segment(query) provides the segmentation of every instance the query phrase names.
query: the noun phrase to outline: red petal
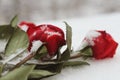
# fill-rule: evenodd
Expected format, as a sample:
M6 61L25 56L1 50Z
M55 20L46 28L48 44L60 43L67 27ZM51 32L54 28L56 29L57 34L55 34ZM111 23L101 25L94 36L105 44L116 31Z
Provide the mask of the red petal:
M117 47L118 43L116 43L110 35L111 34L109 34L104 31L99 31L101 34L101 36L97 37L94 41L95 44L96 45L92 46L93 52L93 56L97 59L101 59L109 57L113 57L115 53L115 51Z

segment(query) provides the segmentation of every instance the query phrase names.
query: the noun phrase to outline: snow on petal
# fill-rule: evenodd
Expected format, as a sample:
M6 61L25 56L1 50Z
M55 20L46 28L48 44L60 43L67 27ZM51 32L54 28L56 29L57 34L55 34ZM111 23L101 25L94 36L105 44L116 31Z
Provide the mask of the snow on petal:
M20 28L24 31L27 32L28 28L28 26L24 25Z
M101 33L94 30L92 30L88 32L85 38L89 43L89 45L93 46L94 45L94 41L93 40L101 35Z
M48 38L54 35L63 36L58 32L54 32L46 31L43 33L48 34Z
M80 45L81 46L77 49L81 50L87 46L90 45L88 46L93 46L95 44L93 40L101 35L101 33L94 30L89 31L86 35L86 36Z
M82 43L81 43L79 48L78 49L78 50L82 50L83 49L90 44L85 40L83 40Z
M38 49L42 44L43 43L39 40L36 40L32 42L32 46L30 52L33 53L31 52L36 52Z

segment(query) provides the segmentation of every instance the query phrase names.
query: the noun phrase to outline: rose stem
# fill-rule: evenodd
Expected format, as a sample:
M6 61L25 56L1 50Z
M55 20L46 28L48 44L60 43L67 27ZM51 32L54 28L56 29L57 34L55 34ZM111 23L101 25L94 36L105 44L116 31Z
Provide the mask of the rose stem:
M15 68L19 67L27 61L31 59L33 56L34 58L35 53L32 53L27 56L22 60L14 66L11 70L15 69Z
M35 53L31 53L18 63L10 70L12 70L16 68L21 66L23 64L29 60L34 57L37 52L33 52ZM39 49L40 49L44 46L42 44L42 47L41 45Z
M77 54L69 57L71 58L69 59L73 59L78 58L82 56L81 54Z

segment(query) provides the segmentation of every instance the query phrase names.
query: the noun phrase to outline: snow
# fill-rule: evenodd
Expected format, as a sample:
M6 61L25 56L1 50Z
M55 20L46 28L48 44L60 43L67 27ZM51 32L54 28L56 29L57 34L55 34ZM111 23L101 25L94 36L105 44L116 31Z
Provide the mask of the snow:
M15 54L13 54L7 57L5 57L5 60L1 60L0 63L1 61L4 65L5 64L19 55L25 50L23 49L18 49Z
M93 40L101 35L101 33L94 30L90 30L92 31L89 31L85 37L88 41L89 39L89 45L93 46L94 45L94 41Z
M20 27L22 28L21 29L26 32L27 32L28 28L28 26L24 25Z
M101 60L97 60L93 59L91 60L87 60L90 64L90 66L85 66L73 67L65 68L60 74L47 78L41 80L120 80L120 51L120 47L118 46L116 53L114 57L115 58L109 58ZM46 23L50 23L60 27L61 28L65 31L65 27L63 23L62 25L62 21L67 21L68 24L72 26L73 32L73 43L72 45L74 50L78 49L87 32L91 30L106 30L106 32L111 34L115 41L117 41L120 45L120 36L117 34L120 34L120 28L119 30L120 22L120 15L119 13L115 13L115 14L106 15L102 15L86 18L81 18L65 20L53 21L49 21Z
M43 43L39 40L34 41L32 43L32 47L30 51L32 54L32 52L36 52L38 49L42 44Z
M12 65L16 65L18 63L30 54L30 53L26 51L22 53L21 53L16 57L8 62L7 63Z
M0 52L3 52L7 43L6 42L8 41L4 40L0 40ZM2 46L1 47L1 45L2 45Z
M82 50L83 49L90 44L88 42L87 40L83 40L78 48L78 50Z
M84 48L89 45L90 46L94 46L94 41L92 41L101 35L101 33L94 30L90 30L86 35L84 40L82 41L80 46L79 49L80 50Z
M50 36L55 35L61 36L62 35L58 32L54 32L46 31L43 33L48 34L48 37L52 37Z

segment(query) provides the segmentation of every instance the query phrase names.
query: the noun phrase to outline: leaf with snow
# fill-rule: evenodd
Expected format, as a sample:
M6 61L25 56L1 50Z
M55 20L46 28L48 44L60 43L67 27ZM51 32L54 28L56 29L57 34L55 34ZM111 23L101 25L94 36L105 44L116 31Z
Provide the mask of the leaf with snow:
M19 50L21 52L28 48L29 42L27 34L19 28L17 27L14 32L12 36L8 42L6 47L5 50L5 54L6 56L10 56L12 54L19 53Z
M35 65L25 65L27 66L22 66L19 68L14 69L14 70L9 72L9 73L4 76L0 78L0 80L27 80L28 77L32 70L34 69Z
M42 42L39 40L34 41L32 42L32 46L30 51L31 53L36 52L39 48L40 46L41 48Z

